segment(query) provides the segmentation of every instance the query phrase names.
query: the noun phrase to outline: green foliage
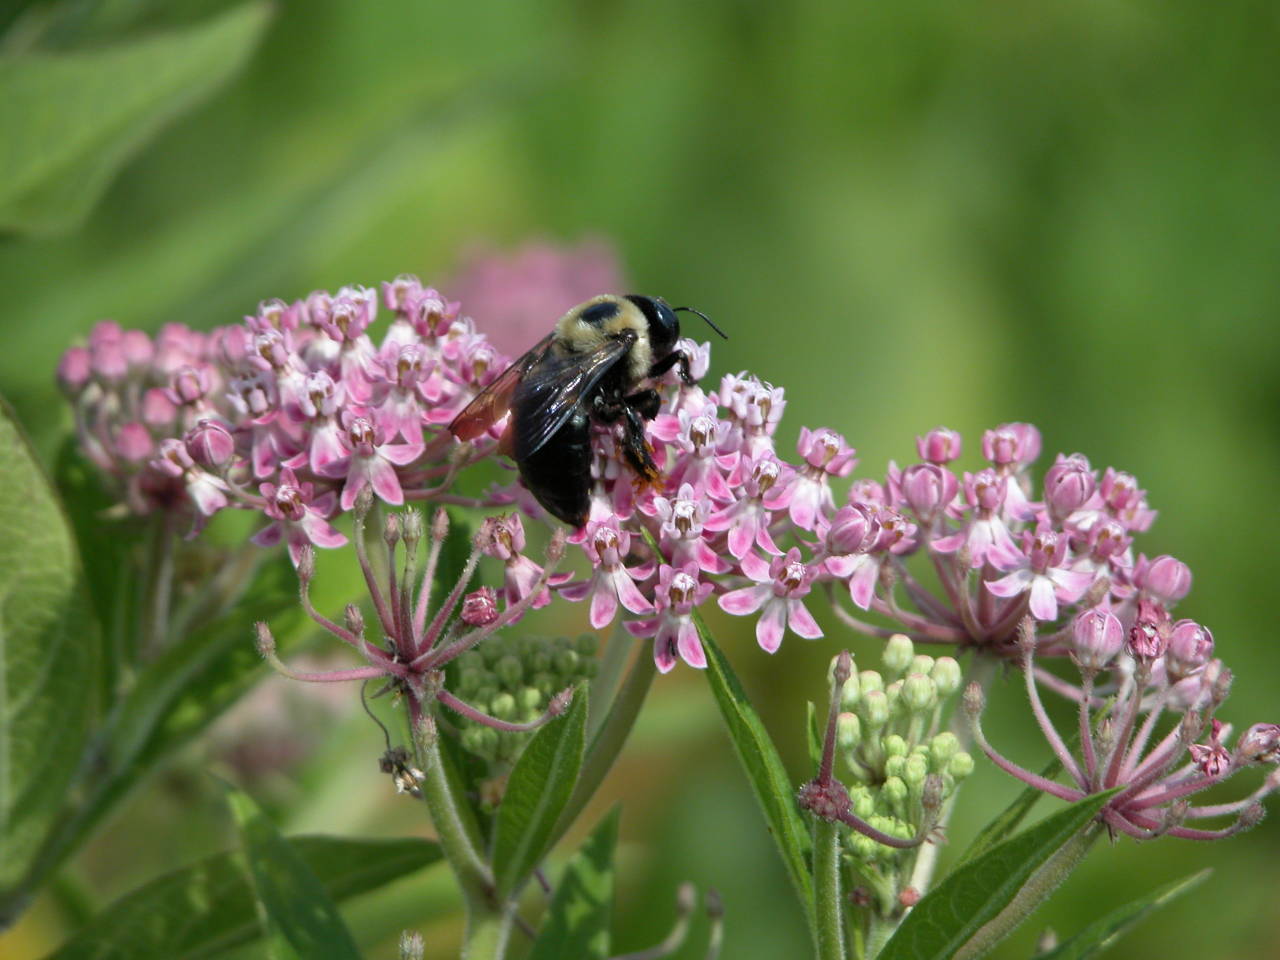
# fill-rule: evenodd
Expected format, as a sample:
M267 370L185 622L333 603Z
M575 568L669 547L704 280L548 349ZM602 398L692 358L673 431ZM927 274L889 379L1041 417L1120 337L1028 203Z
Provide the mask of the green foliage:
M708 663L706 674L729 735L798 896L812 929L814 918L814 906L812 881L808 864L812 843L808 828L801 816L795 800L795 788L769 735L732 669L700 619L694 615Z
M1175 882L1163 886L1108 913L1065 942L1050 950L1037 955L1033 960L1085 960L1098 955L1112 946L1125 934L1155 911L1201 884L1212 871L1207 869Z
M270 7L255 1L195 27L103 48L53 54L25 54L0 57L0 156L0 229L46 233L68 229L85 217L120 166L163 125L190 109L234 75L246 62L266 24Z
M23 885L56 823L102 706L94 680L100 667L99 634L84 584L74 540L57 499L7 405L0 401L0 570L4 571L0 588L0 850L0 925L23 900Z
M588 837L579 852L570 860L561 877L529 960L557 960L571 956L577 960L605 960L610 954L610 923L613 899L614 850L616 846L620 808L615 806Z
M1027 785L1011 803L978 832L958 861L958 865L968 863L1011 835L1015 831L1038 801L1044 797L1044 793L1035 787ZM1041 772L1041 776L1050 780L1054 779L1063 767L1061 761L1055 756Z
M279 934L303 958L323 956L334 960L359 959L359 953L352 938L318 877L276 829L245 792L228 787L228 800L239 831L256 901L264 915L271 935Z
M181 957L185 960L204 960L263 935L243 852L222 852L148 882L105 908L48 960L130 960L141 957ZM318 880L327 898L336 903L379 888L392 881L422 869L439 860L439 850L433 843L418 839L370 840L301 835L286 841L294 857Z
M578 688L568 711L540 728L521 755L512 772L498 813L495 827L492 860L495 883L499 894L506 895L518 890L545 856L554 838L554 828L573 791L583 760L588 699L586 688Z
M1042 900L1039 889L1033 897L1026 896L1029 888L1067 847L1081 841L1092 820L1116 791L1110 791L1082 799L949 873L945 879L913 908L879 956L883 960L947 960L980 956L998 940L978 938L1005 918L1015 922L1024 918ZM1071 862L1060 875L1045 877L1048 884L1056 885L1075 864ZM1006 913L1017 903L1018 916ZM1000 930L1007 933L1011 925Z

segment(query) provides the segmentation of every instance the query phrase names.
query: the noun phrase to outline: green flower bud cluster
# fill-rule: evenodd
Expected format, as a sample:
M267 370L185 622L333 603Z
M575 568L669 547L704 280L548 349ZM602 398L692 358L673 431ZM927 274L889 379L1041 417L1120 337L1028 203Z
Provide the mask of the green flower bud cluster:
M974 762L953 733L940 729L945 704L961 687L961 671L955 659L917 654L910 639L898 633L887 642L883 657L883 670L855 671L841 691L841 709L837 729L837 747L850 774L849 787L853 813L884 833L906 839L914 837L924 817L921 802L926 779L934 774L941 780L943 800L953 793L957 783L972 773ZM852 830L846 837L846 848L854 858L868 865L898 861L905 852L879 843Z
M500 720L516 723L529 723L542 716L554 695L596 675L598 639L594 634L584 634L576 638L509 637L494 636L449 664L448 688L458 697L477 709ZM533 733L501 731L455 714L450 716L460 729L462 747L494 765L511 765Z

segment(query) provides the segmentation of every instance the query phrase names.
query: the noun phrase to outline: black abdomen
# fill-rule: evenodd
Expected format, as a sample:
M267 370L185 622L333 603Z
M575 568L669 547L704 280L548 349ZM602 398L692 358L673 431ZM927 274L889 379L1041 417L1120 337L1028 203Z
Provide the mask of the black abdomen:
M589 514L592 451L590 418L585 411L578 410L564 424L537 452L517 462L523 481L541 504L559 519L575 527L583 527Z

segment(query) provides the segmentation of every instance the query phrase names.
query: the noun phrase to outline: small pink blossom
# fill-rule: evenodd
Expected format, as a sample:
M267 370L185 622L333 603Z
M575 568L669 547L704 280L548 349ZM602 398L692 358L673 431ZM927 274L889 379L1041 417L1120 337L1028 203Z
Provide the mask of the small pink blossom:
M1023 557L1017 568L999 580L986 582L986 588L998 597L1010 598L1025 592L1029 593L1029 611L1037 620L1050 621L1057 619L1059 602L1075 603L1093 582L1093 575L1087 572L1070 570L1067 566L1067 538L1042 525L1034 534L1029 531L1023 532Z
M633 579L634 574L621 562L630 549L631 534L619 530L617 519L601 522L588 522L584 547L592 561L594 569L591 579L567 584L559 588L560 594L571 601L579 601L590 596L589 621L593 629L600 629L612 622L616 615L619 603L633 614L652 613L655 607L638 591Z
M265 501L264 513L274 521L251 537L253 543L266 547L274 545L285 539L290 557L296 567L299 563L306 544L324 548L340 547L347 543L347 538L327 522L336 506L337 494L330 492L316 497L313 484L309 482L300 482L292 470L286 468L281 472L279 484L267 482L261 484L259 490Z
M768 653L776 652L788 627L800 637L815 640L823 635L821 629L804 605L802 598L809 593L815 573L801 561L799 549L793 548L783 557L775 557L765 571L745 571L758 585L728 592L719 598L719 606L730 614L744 616L759 612L756 627L757 643Z
M652 619L626 622L624 626L634 637L654 637L654 659L659 672L668 673L677 663L677 656L692 667L703 670L706 666L705 654L691 616L693 609L707 599L714 589L713 583L700 583L697 568L691 563L680 571L664 563L659 569L655 598L658 615Z

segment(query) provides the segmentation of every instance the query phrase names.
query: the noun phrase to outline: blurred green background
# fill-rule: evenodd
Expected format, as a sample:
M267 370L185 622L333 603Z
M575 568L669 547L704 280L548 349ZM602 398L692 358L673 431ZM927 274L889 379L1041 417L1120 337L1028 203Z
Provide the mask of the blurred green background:
M706 309L733 338L714 347L713 375L746 368L789 390L781 445L789 451L800 424L835 426L860 450L863 477L914 455L913 436L941 422L964 433L971 468L982 429L1007 420L1031 420L1043 429L1046 453L1075 450L1138 475L1160 517L1140 547L1188 561L1197 581L1179 612L1209 624L1237 682L1225 714L1239 725L1277 719L1274 686L1280 659L1264 601L1275 597L1280 451L1280 161L1278 7L1269 3L1105 2L999 4L832 2L341 2L77 2L8 4L0 19L0 275L4 306L0 383L47 456L69 421L52 379L59 352L103 316L150 329L173 320L203 328L237 320L261 299L416 273L431 283L453 274L470 245L608 238L636 289ZM660 682L603 800L625 799L616 948L637 950L665 934L679 881L720 888L727 906L727 958L794 957L807 949L800 916L701 677L684 668ZM1246 838L1207 846L1178 841L1104 846L997 956L1025 958L1044 925L1069 935L1098 911L1209 864L1216 875L1189 900L1145 924L1119 947L1119 957L1277 957L1280 923L1274 904L1280 826L1274 818ZM314 752L262 783L284 828L357 834L423 829L369 772L380 742L347 705L334 711ZM79 861L81 879L102 898L228 842L219 802L195 773L176 771L141 792ZM829 639L808 644L792 636L772 659L760 653L741 623L718 623L723 641L800 780L804 779L804 699L822 697L825 661L845 643L870 667L876 650L826 621ZM448 956L458 931L445 875L437 870L345 910L371 957L390 957L401 926L423 928L431 956ZM41 56L92 64L156 35L197 39L159 66L124 62L112 84L56 67L20 89ZM1034 766L1045 758L1016 688L998 691L988 728L1010 756ZM958 848L1015 790L981 760L950 832ZM38 956L65 935L65 916L44 900L1 943L5 957ZM273 708L295 716L313 690L279 692Z

